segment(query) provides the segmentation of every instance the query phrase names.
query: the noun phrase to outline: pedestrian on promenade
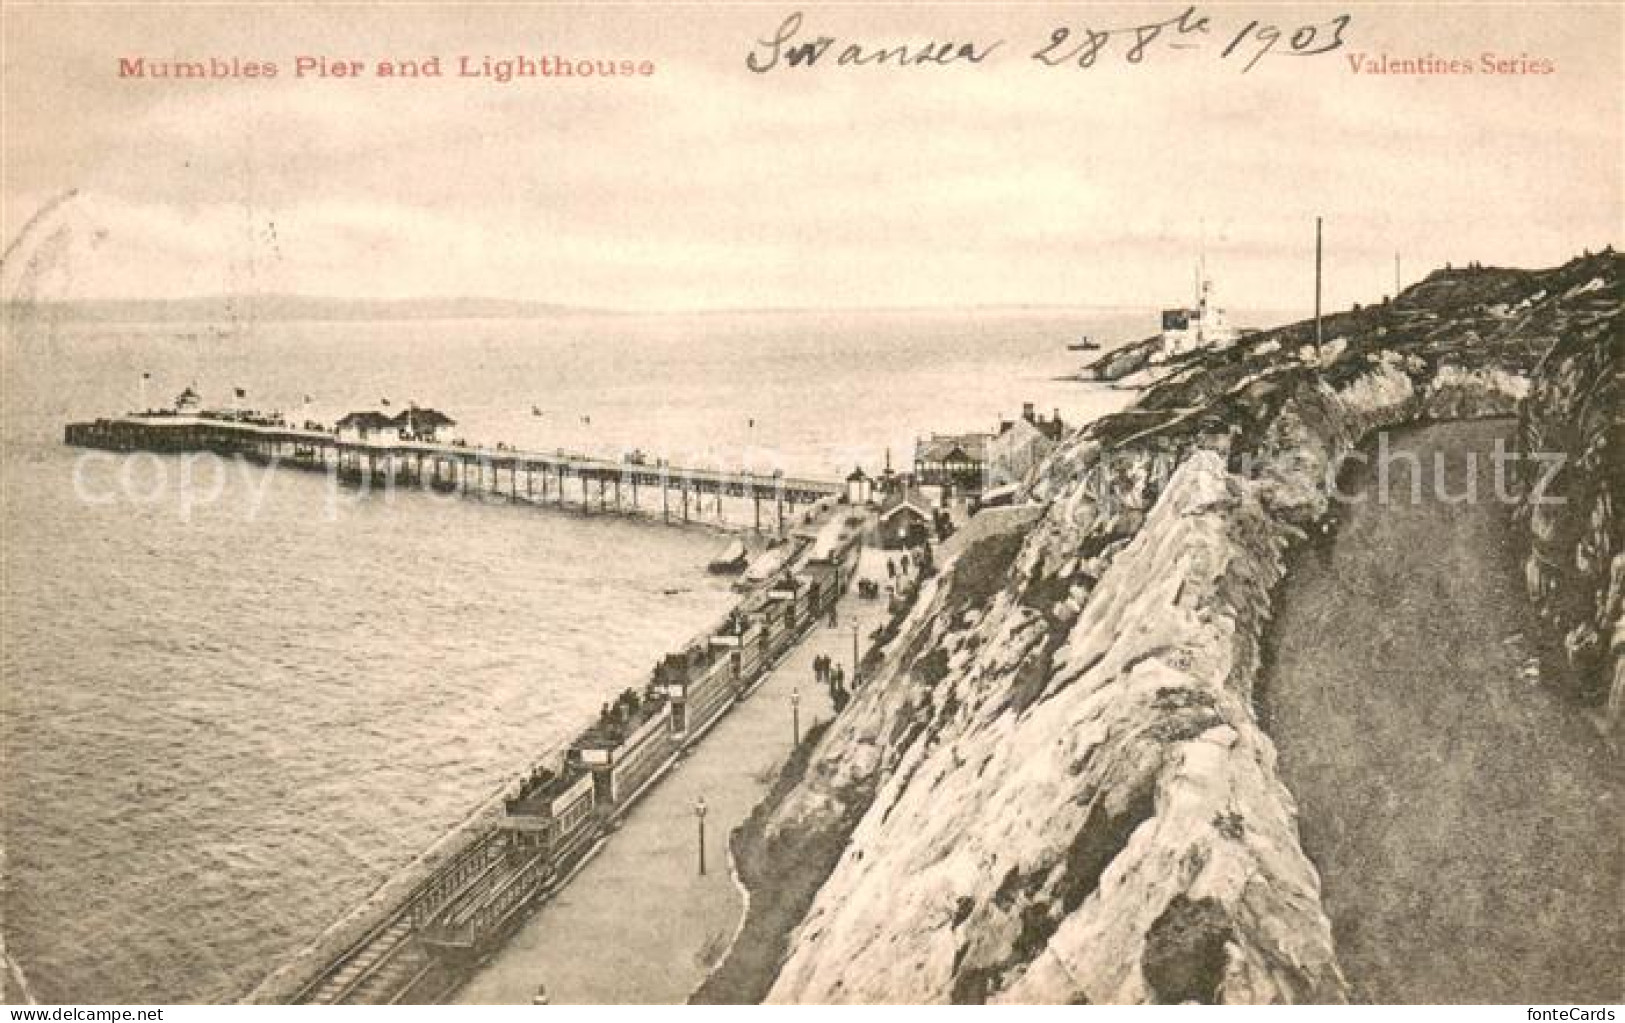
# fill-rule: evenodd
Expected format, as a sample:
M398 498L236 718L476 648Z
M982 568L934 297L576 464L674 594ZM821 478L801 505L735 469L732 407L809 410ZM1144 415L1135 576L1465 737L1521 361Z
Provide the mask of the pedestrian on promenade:
M842 711L849 701L850 695L844 688L832 687L831 692L831 701L834 711L838 714Z

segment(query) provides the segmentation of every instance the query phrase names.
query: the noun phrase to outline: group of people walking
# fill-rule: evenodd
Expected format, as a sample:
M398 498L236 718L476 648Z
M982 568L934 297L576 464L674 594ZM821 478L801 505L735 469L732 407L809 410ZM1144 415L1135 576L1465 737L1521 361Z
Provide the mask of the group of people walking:
M831 702L835 711L839 713L850 699L850 692L846 687L844 669L829 656L821 654L816 656L813 663L815 678L818 683L828 687Z

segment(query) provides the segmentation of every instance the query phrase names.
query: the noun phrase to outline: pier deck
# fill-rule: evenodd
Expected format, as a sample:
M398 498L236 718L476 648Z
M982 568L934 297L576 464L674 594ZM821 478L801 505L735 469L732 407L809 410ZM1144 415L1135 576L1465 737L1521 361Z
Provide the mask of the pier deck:
M123 416L67 425L63 439L70 445L115 451L171 453L202 452L336 474L346 484L369 487L413 486L541 504L571 505L585 511L658 513L664 522L705 522L707 505L719 520L724 496L752 502L754 529L763 529L763 502L770 503L777 530L783 532L796 510L842 494L838 482L782 475L675 466L662 461L618 461L572 453L394 439L378 441L347 440L327 431L206 416L161 414Z

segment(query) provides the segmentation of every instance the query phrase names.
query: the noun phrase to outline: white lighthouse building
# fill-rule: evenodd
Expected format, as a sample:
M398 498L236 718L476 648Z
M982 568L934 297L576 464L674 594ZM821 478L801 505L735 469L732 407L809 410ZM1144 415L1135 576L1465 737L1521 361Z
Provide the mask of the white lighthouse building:
M1236 341L1238 334L1227 322L1224 311L1213 299L1213 283L1205 271L1205 259L1198 263L1195 305L1189 308L1164 309L1161 314L1162 344L1154 360L1160 362L1198 349L1227 347Z

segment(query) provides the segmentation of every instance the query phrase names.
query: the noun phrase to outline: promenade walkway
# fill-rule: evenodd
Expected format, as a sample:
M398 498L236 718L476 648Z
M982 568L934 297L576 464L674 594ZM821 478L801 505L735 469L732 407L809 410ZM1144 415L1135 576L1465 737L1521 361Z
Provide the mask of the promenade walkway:
M830 655L852 678L853 623L863 644L885 618L885 599L859 600L854 585L838 604L838 626L818 625L766 676L756 691L736 707L631 811L624 824L571 883L539 909L500 951L463 987L456 1001L463 1004L529 1004L542 984L553 1003L682 1003L722 956L743 914L743 899L728 870L728 836L762 799L792 748L791 691L799 690L801 734L832 713L826 689L815 683L812 665L816 655ZM864 550L857 577L886 580L885 551ZM695 801L704 796L707 875L698 875Z

